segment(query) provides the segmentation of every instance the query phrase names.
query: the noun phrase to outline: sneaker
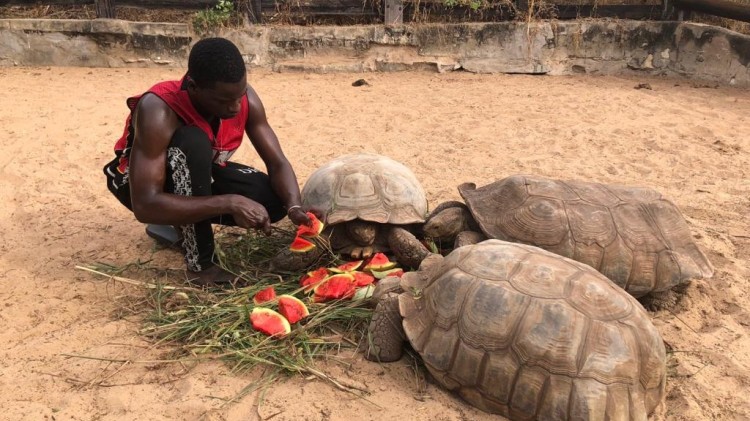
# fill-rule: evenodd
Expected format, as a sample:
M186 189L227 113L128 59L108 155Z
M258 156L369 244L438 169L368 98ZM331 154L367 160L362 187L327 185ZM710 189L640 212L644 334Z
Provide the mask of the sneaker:
M148 224L146 227L146 231L147 235L157 241L157 243L165 247L184 252L184 248L182 247L183 239L181 234L174 226L168 225L164 225Z

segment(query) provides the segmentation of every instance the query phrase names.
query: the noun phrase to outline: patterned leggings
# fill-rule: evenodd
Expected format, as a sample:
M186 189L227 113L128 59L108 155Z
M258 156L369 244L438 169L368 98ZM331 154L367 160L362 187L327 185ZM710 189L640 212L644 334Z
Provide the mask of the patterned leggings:
M182 127L175 132L168 148L164 192L187 196L203 196L227 194L240 194L263 205L267 210L272 222L277 222L285 216L284 205L272 189L268 175L254 168L228 161L223 167L212 162L213 151L208 138L203 131L194 127ZM203 270L213 263L214 251L213 223L233 226L237 225L231 215L221 215L212 219L180 227L184 238L183 246L186 252L185 257L188 269L195 271ZM116 197L127 207L132 210L129 185L127 182L114 191Z

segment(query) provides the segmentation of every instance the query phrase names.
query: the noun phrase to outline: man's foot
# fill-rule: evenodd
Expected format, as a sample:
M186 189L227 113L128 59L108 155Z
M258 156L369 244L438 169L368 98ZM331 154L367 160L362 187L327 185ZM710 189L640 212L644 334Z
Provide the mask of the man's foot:
M219 286L232 284L239 277L227 271L216 265L211 265L210 267L199 272L188 270L187 273L189 283L199 286Z

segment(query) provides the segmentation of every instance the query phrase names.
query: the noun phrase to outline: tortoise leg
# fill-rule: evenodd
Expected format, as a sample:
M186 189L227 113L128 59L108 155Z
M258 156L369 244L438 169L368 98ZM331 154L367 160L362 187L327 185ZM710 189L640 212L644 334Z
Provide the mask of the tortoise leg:
M668 290L667 291L657 292L652 292L638 299L645 308L650 311L668 310L674 308L680 298L675 290Z
M487 238L483 233L475 231L461 231L456 237L454 244L454 249L462 246L476 244L487 239Z
M388 234L388 243L391 250L400 264L406 267L415 269L419 267L421 262L430 254L429 250L410 232L403 228L394 225Z
M457 206L447 207L429 216L423 227L423 231L425 236L445 242L452 243L460 232L465 231L478 231L476 222L466 206L461 204L461 206ZM440 205L436 210L440 209Z
M394 293L389 293L382 298L378 303L372 317L365 340L367 341L366 345L365 358L371 361L388 362L396 361L401 358L403 351L403 343L405 339L405 335L402 324L402 320L399 311L398 295Z

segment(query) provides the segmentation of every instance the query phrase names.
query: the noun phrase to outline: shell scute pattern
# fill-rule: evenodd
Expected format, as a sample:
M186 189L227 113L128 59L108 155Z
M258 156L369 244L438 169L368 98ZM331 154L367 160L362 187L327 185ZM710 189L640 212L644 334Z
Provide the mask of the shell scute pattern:
M515 175L480 188L471 183L460 185L459 190L481 230L490 238L533 245L592 266L637 298L652 292L664 291L695 278L707 278L713 276L713 267L694 242L687 223L675 205L656 191L649 188L608 185L578 181L560 181L531 176Z
M427 202L423 189L411 170L402 164L387 157L373 154L357 154L342 156L324 165L314 172L306 182L302 192L304 206L316 208L326 212L328 224L335 224L356 219L380 223L399 224L422 223L427 212Z
M590 267L532 246L489 240L475 245L458 248L441 260L439 266L427 273L408 273L402 280L402 285L423 285L399 296L400 309L407 337L437 381L445 388L455 391L473 405L490 412L500 413L513 419L543 418L558 419L602 419L607 416L617 419L643 420L663 398L666 373L664 344L644 310L634 299Z

